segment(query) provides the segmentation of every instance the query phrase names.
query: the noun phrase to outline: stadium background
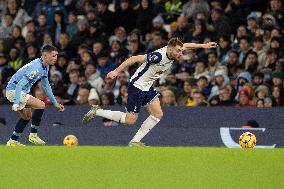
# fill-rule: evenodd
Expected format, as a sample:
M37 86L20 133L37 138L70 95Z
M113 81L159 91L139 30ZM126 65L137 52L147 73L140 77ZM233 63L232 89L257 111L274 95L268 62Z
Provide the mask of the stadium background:
M142 140L152 146L203 146L220 147L239 148L238 141L240 134L246 131L253 132L257 137L257 148L280 148L284 147L284 138L283 140L284 130L282 124L284 120L283 110L278 108L272 109L255 109L245 108L241 109L229 108L224 109L220 108L209 109L202 107L198 107L194 109L190 109L186 107L165 107L164 112L165 116L159 124ZM95 119L88 125L84 127L81 123L82 115L88 110L88 106L67 106L65 114L58 114L54 108L48 108L44 114L44 118L42 121L42 126L39 131L39 135L46 140L47 144L52 145L62 145L62 138L69 134L75 135L79 140L80 145L111 146L126 146L148 115L146 109L143 109L135 126L126 126L115 124L102 123L102 118ZM0 110L0 117L5 117L6 126L0 124L0 143L5 144L14 128L10 126L15 124L17 120L17 114L13 112L9 106L3 106ZM242 125L246 125L246 120L253 118L259 122L259 128L241 128ZM26 143L26 139L29 133L27 128L20 140L21 142ZM119 106L113 106L109 109L116 110L124 110ZM273 123L269 120L272 115L274 119Z
M181 61L175 63L169 75L157 81L155 85L161 94L162 106L253 106L262 107L283 106L283 54L283 3L279 0L260 0L256 1L226 0L193 0L189 1L171 0L138 1L116 0L43 0L39 1L31 0L1 0L0 47L0 104L9 103L5 99L5 87L12 74L30 61L39 56L40 47L44 44L51 43L57 46L59 50L58 64L50 69L50 80L53 84L53 91L60 103L67 105L98 104L108 106L116 104L125 105L127 101L127 84L137 65L120 74L119 80L113 81L105 78L106 73L118 66L121 62L132 55L143 54L164 46L170 37L179 37L185 42L192 42L201 43L215 40L219 46L216 50L206 50L202 49L185 51ZM46 98L39 84L33 88L32 94L50 105L50 101Z
M283 72L284 68L283 49L284 3L280 0L148 0L0 0L0 143L5 144L18 118L16 113L12 111L5 97L5 86L13 73L31 60L39 56L40 47L44 44L51 43L57 46L60 52L58 62L50 71L50 79L54 93L60 103L66 105L66 112L60 114L49 106L44 114L42 127L38 133L50 144L61 145L65 135L72 134L78 136L80 144L91 145L111 145L113 146L82 146L70 149L58 146L11 148L0 146L0 188L177 188L278 188L284 188L283 170L283 149L230 149L221 147L234 145L247 122L252 119L258 122L258 127L251 130L256 133L259 145L266 146L283 147L283 107L271 108L277 106L283 106ZM119 65L124 59L133 55L143 54L161 47L172 37L179 37L185 42L201 43L215 40L219 46L216 50L188 50L180 62L176 62L170 74L156 82L155 86L161 94L161 100L165 114L163 120L145 138L145 142L154 146L150 148L134 148L118 147L113 145L126 145L138 128L139 124L146 115L144 108L135 127L120 126L107 120L96 119L86 127L81 126L80 118L88 109L87 104L99 104L105 107L122 110L127 101L127 82L137 67L131 67L114 82L105 78L105 74ZM50 105L39 84L33 88L32 94ZM154 147L159 146L211 146L210 148L186 147ZM20 140L25 144L28 129ZM221 137L222 131L225 142Z
M266 141L273 136L281 136L280 132L282 119L267 119L268 114L276 118L282 109L270 110L242 109L248 107L266 108L283 106L283 22L283 3L278 0L262 1L216 0L207 1L201 0L181 1L177 0L169 1L158 0L150 1L112 1L102 0L60 1L56 0L28 1L9 0L1 2L0 55L0 104L10 104L5 98L5 87L12 74L30 61L39 56L40 46L49 43L56 45L59 51L58 63L50 69L50 80L54 94L60 103L72 106L61 116L48 109L43 122L46 129L64 136L64 129L79 127L81 132L87 134L81 126L80 118L86 111L86 105L98 104L104 107L116 105L120 110L127 102L127 84L138 65L131 67L120 75L115 81L105 78L106 73L119 65L123 60L133 55L148 53L165 45L170 37L179 37L185 42L202 43L215 40L219 45L217 49L206 50L202 49L185 51L181 61L175 63L169 75L156 82L155 86L161 94L160 98L167 114L160 124L160 135L155 133L148 139L157 145L170 145L225 146L219 136L221 127L243 127L250 120L257 120L260 128L270 128L270 132L266 131L261 134L266 136L263 143L274 144L278 147L282 146L282 140ZM118 124L109 120L98 119L87 127L99 126L104 132L111 133L109 143L105 141L105 145L124 145L137 128L117 128ZM14 125L16 115L9 111L5 105L0 105L1 109L0 123L7 126ZM94 132L94 137L85 137L81 144L104 145L102 134L98 136L98 132ZM50 105L50 101L43 92L39 81L32 91L33 95ZM208 107L234 106L239 108L223 109L194 109L199 106ZM5 141L12 127L3 127L1 142ZM116 140L114 133L121 129L124 140ZM60 140L56 138L49 139L50 144L58 144ZM168 136L171 132L170 127L176 132L167 142ZM201 133L206 134L206 140L201 140ZM178 141L180 134L184 135L184 140ZM235 132L234 141L241 131ZM66 119L66 115L75 115L70 119ZM176 110L180 116L173 115ZM142 121L145 110L140 117ZM183 133L182 129L190 129ZM45 120L48 116L53 118ZM185 106L178 108L173 106ZM228 116L222 116L228 112ZM58 127L52 127L58 123Z

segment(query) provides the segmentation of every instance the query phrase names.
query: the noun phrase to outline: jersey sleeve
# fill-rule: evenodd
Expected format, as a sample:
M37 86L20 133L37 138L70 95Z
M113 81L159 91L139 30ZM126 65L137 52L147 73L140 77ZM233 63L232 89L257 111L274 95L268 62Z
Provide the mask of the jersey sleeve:
M53 95L51 87L49 83L48 78L49 77L45 76L41 79L42 83L43 89L45 93L54 105L55 104L57 103L57 101L54 95Z
M156 51L153 52L149 53L148 52L145 56L146 62L150 64L156 64L160 62L161 62L162 58L162 54Z

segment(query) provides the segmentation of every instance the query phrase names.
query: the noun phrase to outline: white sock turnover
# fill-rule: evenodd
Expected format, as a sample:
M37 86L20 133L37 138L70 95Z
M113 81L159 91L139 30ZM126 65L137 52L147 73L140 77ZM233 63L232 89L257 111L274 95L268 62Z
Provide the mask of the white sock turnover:
M131 141L132 142L140 142L145 135L161 120L157 118L151 115L150 115L143 123L140 128L135 135Z
M96 115L112 120L120 123L125 123L126 114L123 112L118 111L114 111L108 110L99 109L96 111Z

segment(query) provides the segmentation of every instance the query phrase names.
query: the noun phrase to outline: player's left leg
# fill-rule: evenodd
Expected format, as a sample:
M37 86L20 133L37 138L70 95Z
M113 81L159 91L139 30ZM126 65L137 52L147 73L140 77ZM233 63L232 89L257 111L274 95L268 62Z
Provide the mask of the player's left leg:
M145 146L144 144L140 142L144 137L148 133L149 133L152 128L154 128L155 125L157 125L163 116L163 113L161 107L159 98L155 97L147 106L148 112L149 110L150 115L143 123L140 128L135 135L131 141L130 140L129 146Z
M36 109L33 112L32 117L31 132L29 136L29 142L36 145L45 145L45 141L44 141L38 136L37 132L39 128L41 122L41 118L42 118L44 112L45 104L44 102L32 96L30 96L29 101L28 99L27 105L31 106Z

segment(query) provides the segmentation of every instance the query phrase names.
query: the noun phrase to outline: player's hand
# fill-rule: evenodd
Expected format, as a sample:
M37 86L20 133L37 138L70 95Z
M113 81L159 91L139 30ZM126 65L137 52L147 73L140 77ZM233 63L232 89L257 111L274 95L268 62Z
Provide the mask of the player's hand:
M114 70L112 71L107 74L107 78L109 78L113 80L114 79L117 77L118 73L116 70Z
M64 106L58 103L54 105L56 109L57 109L61 112L63 112L65 110Z
M12 109L14 111L19 111L20 110L20 106L17 104L13 104Z
M204 48L207 48L205 49L210 48L215 48L219 45L215 42L209 42L204 44Z

